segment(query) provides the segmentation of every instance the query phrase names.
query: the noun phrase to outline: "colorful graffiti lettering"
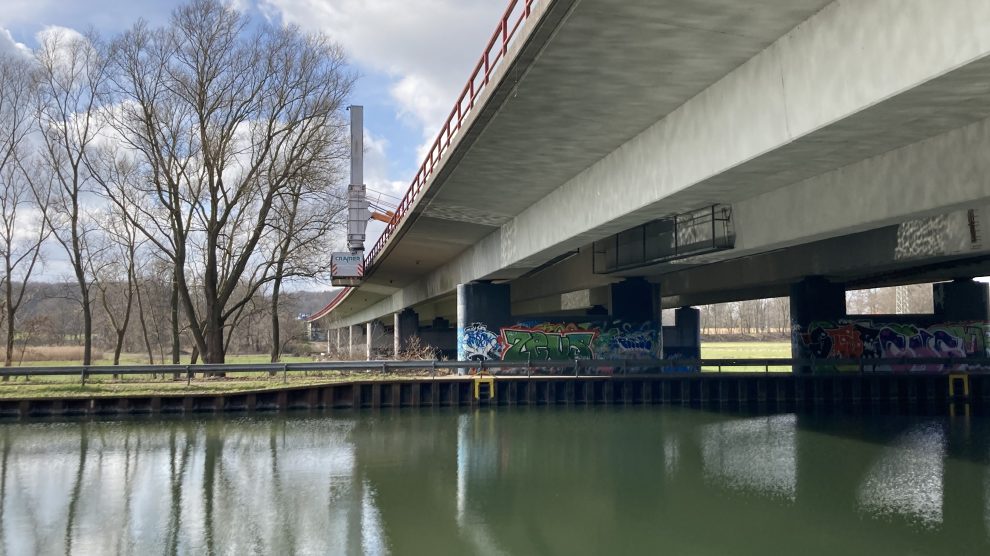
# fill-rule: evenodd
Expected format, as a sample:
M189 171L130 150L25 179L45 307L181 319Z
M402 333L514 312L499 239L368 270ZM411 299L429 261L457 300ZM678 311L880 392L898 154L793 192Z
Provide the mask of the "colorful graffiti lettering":
M458 331L458 358L464 361L476 361L499 359L499 336L488 330L484 323L475 323Z
M501 337L503 348L501 359L507 361L531 361L577 359L594 359L592 344L598 335L598 330L561 332L547 332L537 329L513 328L502 328Z
M648 322L637 325L630 323L613 323L601 330L597 348L600 359L640 359L659 358L661 354L661 343L659 337L660 332L656 323Z
M988 356L990 324L982 322L939 324L926 327L902 324L878 324L868 321L844 321L840 322L815 322L799 338L810 356L821 358L958 358Z
M590 322L586 323L527 321L499 329L499 334L495 334L482 323L476 323L459 331L458 338L459 356L471 360L537 361L548 360L591 359L643 359L660 357L659 328L656 323Z

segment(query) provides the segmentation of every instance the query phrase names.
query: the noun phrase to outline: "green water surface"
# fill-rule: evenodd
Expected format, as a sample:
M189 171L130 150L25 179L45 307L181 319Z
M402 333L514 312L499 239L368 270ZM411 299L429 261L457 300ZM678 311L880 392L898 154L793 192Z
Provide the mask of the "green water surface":
M990 419L974 418L811 415L739 415L684 408L517 408L463 412L421 410L181 419L0 423L0 554L387 554L404 555L539 554L831 555L990 554Z

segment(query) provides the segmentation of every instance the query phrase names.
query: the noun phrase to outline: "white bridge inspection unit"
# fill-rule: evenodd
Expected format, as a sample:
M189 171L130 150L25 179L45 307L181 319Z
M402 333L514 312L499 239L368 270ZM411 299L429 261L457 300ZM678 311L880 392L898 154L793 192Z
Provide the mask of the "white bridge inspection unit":
M364 247L367 224L370 215L366 189L363 178L363 107L353 105L347 108L350 112L351 156L350 184L348 186L348 203L347 238L348 252L334 252L331 256L331 283L335 286L355 287L359 285L364 272Z

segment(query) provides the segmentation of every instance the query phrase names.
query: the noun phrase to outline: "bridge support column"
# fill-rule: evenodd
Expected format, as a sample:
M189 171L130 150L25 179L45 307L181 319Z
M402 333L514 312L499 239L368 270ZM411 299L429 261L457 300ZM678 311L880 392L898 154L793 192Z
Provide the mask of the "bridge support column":
M360 325L353 325L348 327L348 353L352 358L356 356L357 352L356 342L361 340L360 339L362 332Z
M683 307L675 310L675 322L674 326L663 327L663 358L696 359L701 358L700 345L700 337L701 333L700 322L700 310L690 307Z
M506 284L498 285L487 282L475 282L457 285L457 350L458 360L482 360L494 357L489 348L494 348L490 341L498 336L500 328L511 323L511 310L510 287ZM462 374L467 371L463 369L458 372Z
M658 321L659 311L659 304L658 288L642 278L630 278L610 286L610 312L613 319L633 323L641 323L649 321Z
M978 282L971 279L962 279L951 282L933 284L934 311L937 318L943 322L986 321L990 320L990 284Z
M802 337L812 323L819 321L835 321L845 318L846 314L845 302L845 285L833 283L820 276L810 276L790 286L790 309L792 357L797 359L808 358L812 355L805 347ZM793 372L810 372L810 368L795 368Z
M398 358L403 349L407 348L408 340L418 334L419 320L418 314L409 307L400 312L394 314L393 351L395 357Z
M374 359L375 352L374 352L376 345L381 345L385 333L384 326L379 320L374 320L365 324L366 333L365 336L365 354L366 360L370 361Z

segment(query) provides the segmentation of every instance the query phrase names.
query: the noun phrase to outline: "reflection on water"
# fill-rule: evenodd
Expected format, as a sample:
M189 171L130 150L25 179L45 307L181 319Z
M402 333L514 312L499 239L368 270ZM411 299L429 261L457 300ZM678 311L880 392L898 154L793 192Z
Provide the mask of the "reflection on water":
M935 527L943 522L943 479L946 438L942 427L936 423L925 423L913 428L894 441L873 466L861 485L859 493L859 505L868 513L876 516L898 514L917 521L927 527Z
M990 553L990 422L893 417L735 416L678 408L604 408L327 414L323 416L262 416L242 418L52 423L7 423L0 426L0 554L595 554L616 553L767 554L797 550L809 554L865 553L898 554Z
M704 471L707 477L730 488L749 489L768 495L778 496L790 500L795 499L797 487L795 427L797 422L795 415L780 415L776 416L729 420L707 425L702 429L702 448L704 463Z
M679 442L675 436L664 440L663 452L664 454L665 469L667 476L672 476L678 471L680 451Z

